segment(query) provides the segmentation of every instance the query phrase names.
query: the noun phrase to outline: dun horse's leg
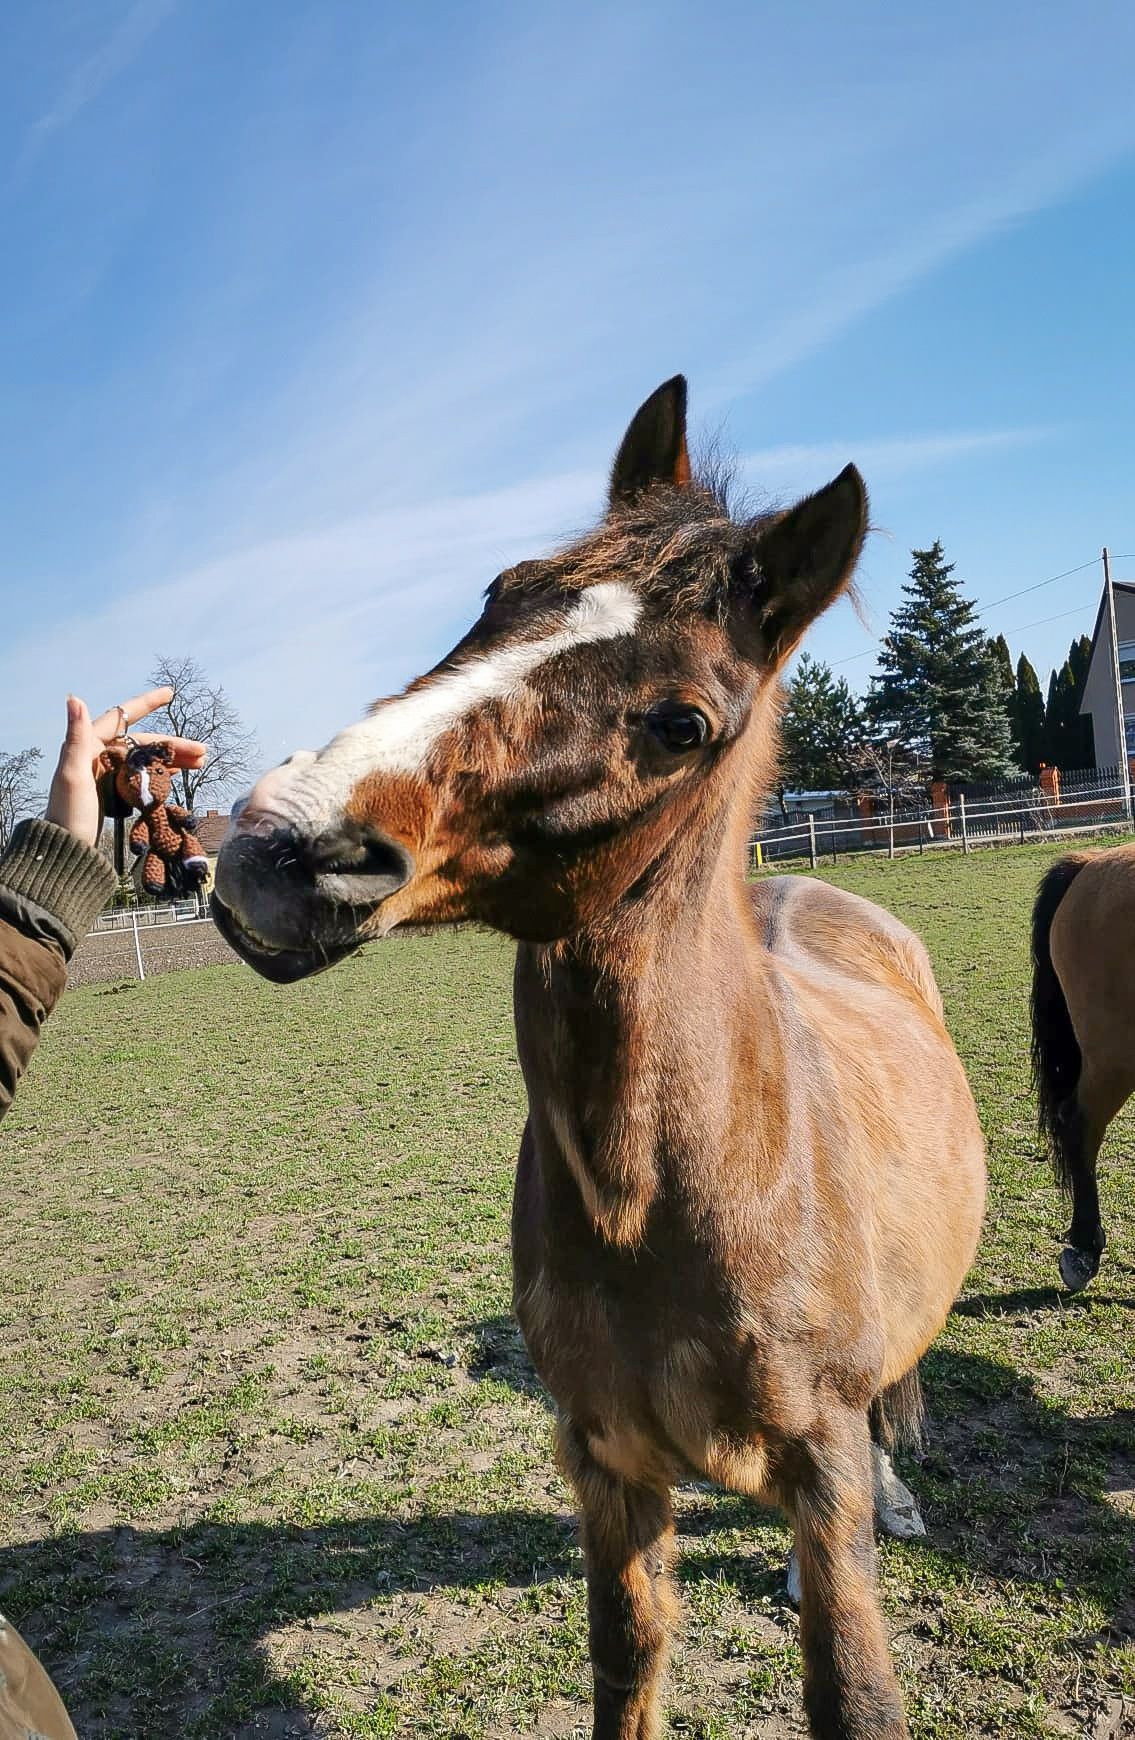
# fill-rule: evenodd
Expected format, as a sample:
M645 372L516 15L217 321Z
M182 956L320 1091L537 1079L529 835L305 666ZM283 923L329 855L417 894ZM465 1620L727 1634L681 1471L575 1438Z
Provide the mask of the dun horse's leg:
M1061 1276L1070 1293L1082 1290L1096 1275L1107 1239L1100 1218L1097 1173L1098 1154L1109 1124L1127 1098L1126 1083L1096 1079L1085 1069L1074 1100L1068 1104L1059 1133L1064 1172L1071 1191L1073 1208L1072 1219L1059 1261Z
M1096 1166L1103 1133L1093 1142L1087 1136L1084 1119L1077 1106L1070 1108L1060 1139L1068 1156L1068 1176L1073 1206L1072 1219L1059 1260L1061 1278L1069 1292L1076 1293L1086 1287L1097 1273L1106 1240L1100 1216Z
M805 1703L814 1740L906 1740L908 1733L876 1593L871 1448L866 1417L848 1412L830 1418L818 1440L803 1446L804 1462L791 1500L801 1581L801 1639L804 1656Z
M676 1605L667 1575L673 1551L673 1515L668 1488L636 1484L611 1474L590 1456L582 1435L572 1425L560 1425L560 1461L575 1490L580 1505L588 1590L590 1649L594 1681L594 1740L655 1740L659 1722L659 1692Z

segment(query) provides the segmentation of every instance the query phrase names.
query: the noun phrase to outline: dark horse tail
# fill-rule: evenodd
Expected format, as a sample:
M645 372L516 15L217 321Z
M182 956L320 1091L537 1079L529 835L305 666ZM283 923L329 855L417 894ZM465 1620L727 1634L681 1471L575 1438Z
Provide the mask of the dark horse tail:
M869 1422L873 1441L889 1452L899 1448L917 1452L923 1450L925 1439L925 1406L918 1364L900 1378L879 1392L870 1405Z
M1031 1064L1040 1131L1050 1150L1058 1182L1065 1190L1071 1187L1071 1158L1067 1139L1070 1129L1069 1114L1080 1078L1082 1057L1063 990L1050 956L1050 931L1055 914L1073 880L1090 858L1077 854L1060 859L1047 872L1040 883L1032 914Z

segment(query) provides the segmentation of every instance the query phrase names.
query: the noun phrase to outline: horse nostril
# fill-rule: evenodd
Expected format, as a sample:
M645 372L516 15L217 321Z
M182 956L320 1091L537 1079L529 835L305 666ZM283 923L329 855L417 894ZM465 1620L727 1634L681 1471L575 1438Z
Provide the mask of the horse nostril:
M344 828L310 843L308 853L317 889L327 898L341 904L368 906L376 904L406 884L413 872L413 859L405 847L372 829Z

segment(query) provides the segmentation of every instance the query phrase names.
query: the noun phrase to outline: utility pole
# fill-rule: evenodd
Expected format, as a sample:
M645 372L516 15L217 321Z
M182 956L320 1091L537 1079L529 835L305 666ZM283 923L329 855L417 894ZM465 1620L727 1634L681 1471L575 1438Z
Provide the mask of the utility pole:
M1132 794L1125 722L1114 595L1108 547L1102 549L1104 584L1108 615L1112 660L1124 812L1129 827L1135 824L1132 807Z

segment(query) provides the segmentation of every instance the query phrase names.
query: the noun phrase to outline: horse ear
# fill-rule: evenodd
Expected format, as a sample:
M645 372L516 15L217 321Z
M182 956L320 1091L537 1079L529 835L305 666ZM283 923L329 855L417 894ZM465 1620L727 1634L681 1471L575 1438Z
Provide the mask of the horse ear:
M863 479L854 465L848 465L831 484L805 499L760 532L748 554L744 584L748 592L747 607L756 612L767 657L778 663L788 655L811 622L846 589L861 551L868 525L868 499Z
M611 506L632 500L658 482L681 487L689 482L691 473L686 441L687 384L684 376L677 375L657 389L637 411L625 434L612 468L609 496Z

